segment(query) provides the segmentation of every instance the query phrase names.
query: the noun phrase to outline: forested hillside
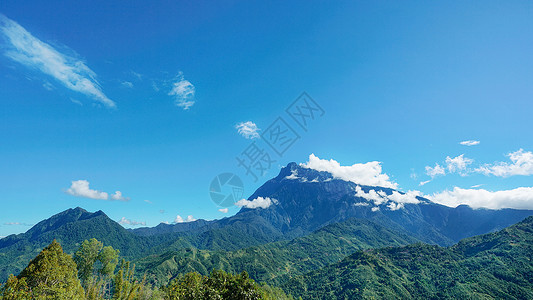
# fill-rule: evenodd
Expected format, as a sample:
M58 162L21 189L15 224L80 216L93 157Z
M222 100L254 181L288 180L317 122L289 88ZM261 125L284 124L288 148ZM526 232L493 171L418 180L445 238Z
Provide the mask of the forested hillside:
M359 251L340 262L292 279L284 285L285 290L296 296L301 296L306 299L369 299L373 298L406 299L533 299L533 216L521 222L498 232L465 239L451 247L447 248L419 243L403 247L390 247Z

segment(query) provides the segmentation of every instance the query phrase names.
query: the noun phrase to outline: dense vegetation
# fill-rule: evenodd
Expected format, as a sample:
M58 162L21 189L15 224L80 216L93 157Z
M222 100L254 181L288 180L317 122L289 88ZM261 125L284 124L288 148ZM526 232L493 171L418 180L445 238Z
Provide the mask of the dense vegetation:
M533 216L521 222L498 232L466 239L450 248L421 244L359 251L340 262L302 276L294 277L283 286L293 294L312 299L400 298L437 299L533 299Z
M74 255L74 259L69 255L64 253L59 243L55 240L33 259L30 263L17 277L10 275L6 283L0 287L0 300L40 299L72 299L76 300L119 299L248 299L293 299L280 289L258 284L248 276L246 272L235 275L214 269L208 276L203 276L197 273L188 273L180 276L172 281L168 285L157 288L135 277L135 266L124 260L120 263L119 270L115 272L118 261L118 251L108 246L104 247L102 243L95 239L85 240Z
M308 272L338 261L357 250L389 246L401 246L418 241L408 236L388 229L367 220L353 219L343 222L329 225L307 236L288 241L281 241L242 249L234 251L213 251L190 248L167 252L163 254L150 256L136 262L139 269L150 274L149 279L153 282L164 283L181 273L188 272L196 272L206 275L213 269L221 269L228 272L237 273L244 269L256 280L273 284L278 284L284 281L287 277Z
M409 239L371 222L355 219L327 226L306 237L229 252L191 250L169 253L170 257L153 257L140 262L146 268L161 259L172 279L167 283L151 281L145 276L135 275L135 266L123 259L119 261L119 251L95 239L85 240L71 256L64 253L59 243L55 240L38 254L18 276L11 275L0 289L0 300L15 299L291 299L285 292L307 299L352 299L356 298L423 299L533 299L533 216L521 222L497 232L465 239L449 248L419 243L399 247L368 248L381 243L406 243ZM256 283L246 272L239 272L235 275L216 269L220 266L251 271L263 281L281 282L284 290ZM348 243L358 250L341 261L327 265L329 258L343 255ZM312 267L317 270L303 274ZM203 274L193 271L200 268ZM176 266L168 266L173 260Z

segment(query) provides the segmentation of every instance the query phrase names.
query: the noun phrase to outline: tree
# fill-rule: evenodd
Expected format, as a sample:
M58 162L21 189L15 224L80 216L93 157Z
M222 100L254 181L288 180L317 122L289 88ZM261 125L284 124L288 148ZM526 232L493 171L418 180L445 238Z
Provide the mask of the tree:
M122 258L120 269L114 277L114 288L113 299L127 300L131 300L136 299L138 293L141 288L141 284L137 283L134 277L134 272L135 266L130 266L130 262L126 261Z
M90 240L85 240L74 254L74 261L76 262L78 269L78 275L86 292L88 299L97 299L105 297L109 291L110 280L110 276L112 276L118 263L118 259L119 251L114 249L110 246L103 246L103 243L93 238Z
M60 244L55 239L52 243L41 251L18 276L18 280L24 280L36 298L41 299L85 299L85 294L77 275L76 265L71 256L64 253Z
M4 286L0 290L0 299L7 300L21 300L32 299L31 295L32 295L26 283L26 279L20 279L11 274L8 279Z
M99 273L104 276L109 276L113 274L118 263L119 250L114 250L111 246L107 246L102 249L98 255L98 260L101 264L101 268L99 269Z
M74 254L74 261L76 262L78 271L78 276L84 285L87 280L93 275L94 268L94 264L96 263L99 254L103 247L103 243L93 238L89 241L85 240L80 247Z
M213 270L209 276L203 276L195 272L182 275L178 278L170 282L170 284L163 289L165 293L165 299L171 300L178 299L185 299L189 300L196 299L223 299L244 300L267 299L294 299L290 296L288 296L280 289L272 288L268 286L259 286L254 280L250 279L247 273L243 271L241 274L233 275L220 270Z

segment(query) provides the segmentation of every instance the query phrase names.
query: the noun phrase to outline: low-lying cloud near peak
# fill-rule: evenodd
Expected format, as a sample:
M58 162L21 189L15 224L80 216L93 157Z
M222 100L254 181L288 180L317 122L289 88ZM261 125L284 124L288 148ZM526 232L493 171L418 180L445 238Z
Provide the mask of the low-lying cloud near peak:
M277 200L272 198L266 197L265 198L261 197L257 197L256 199L250 200L242 199L240 200L235 203L236 206L245 207L250 209L261 208L265 209L269 207L273 204L277 204L278 202Z
M383 173L382 172L381 162L375 161L364 163L357 163L350 166L341 166L340 163L332 159L328 160L319 158L312 153L309 157L309 161L299 165L305 168L313 169L319 171L325 171L331 173L335 178L353 182L358 184L365 185L386 187L395 189L398 187L397 183L392 182L387 174Z
M520 187L515 189L495 191L494 192L483 189L466 189L455 187L454 189L432 194L427 197L434 202L448 206L455 207L462 204L465 204L473 208L479 208L500 209L504 208L525 209L533 209L533 187Z

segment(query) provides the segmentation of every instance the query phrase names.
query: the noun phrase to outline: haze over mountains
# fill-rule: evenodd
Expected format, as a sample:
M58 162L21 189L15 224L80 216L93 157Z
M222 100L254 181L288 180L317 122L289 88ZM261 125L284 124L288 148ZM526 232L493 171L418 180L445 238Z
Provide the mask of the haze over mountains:
M233 272L248 271L254 279L281 284L294 277L339 261L357 250L390 246L402 246L418 242L443 246L450 246L465 238L497 231L516 223L533 214L532 210L503 209L499 210L475 209L462 205L455 208L444 206L412 193L404 193L388 187L362 185L337 178L328 172L311 169L291 162L280 171L279 175L266 182L248 198L248 204L260 200L263 204L257 208L243 207L235 216L213 221L199 220L187 223L171 224L161 224L155 227L128 230L109 218L101 211L90 213L79 207L62 212L38 223L25 233L6 237L0 240L0 279L5 280L10 273L18 273L44 247L56 238L67 252L72 253L84 239L95 238L119 250L122 256L138 262L139 269L150 274L150 278L163 282L175 277L179 272L196 271L204 273L215 267Z

